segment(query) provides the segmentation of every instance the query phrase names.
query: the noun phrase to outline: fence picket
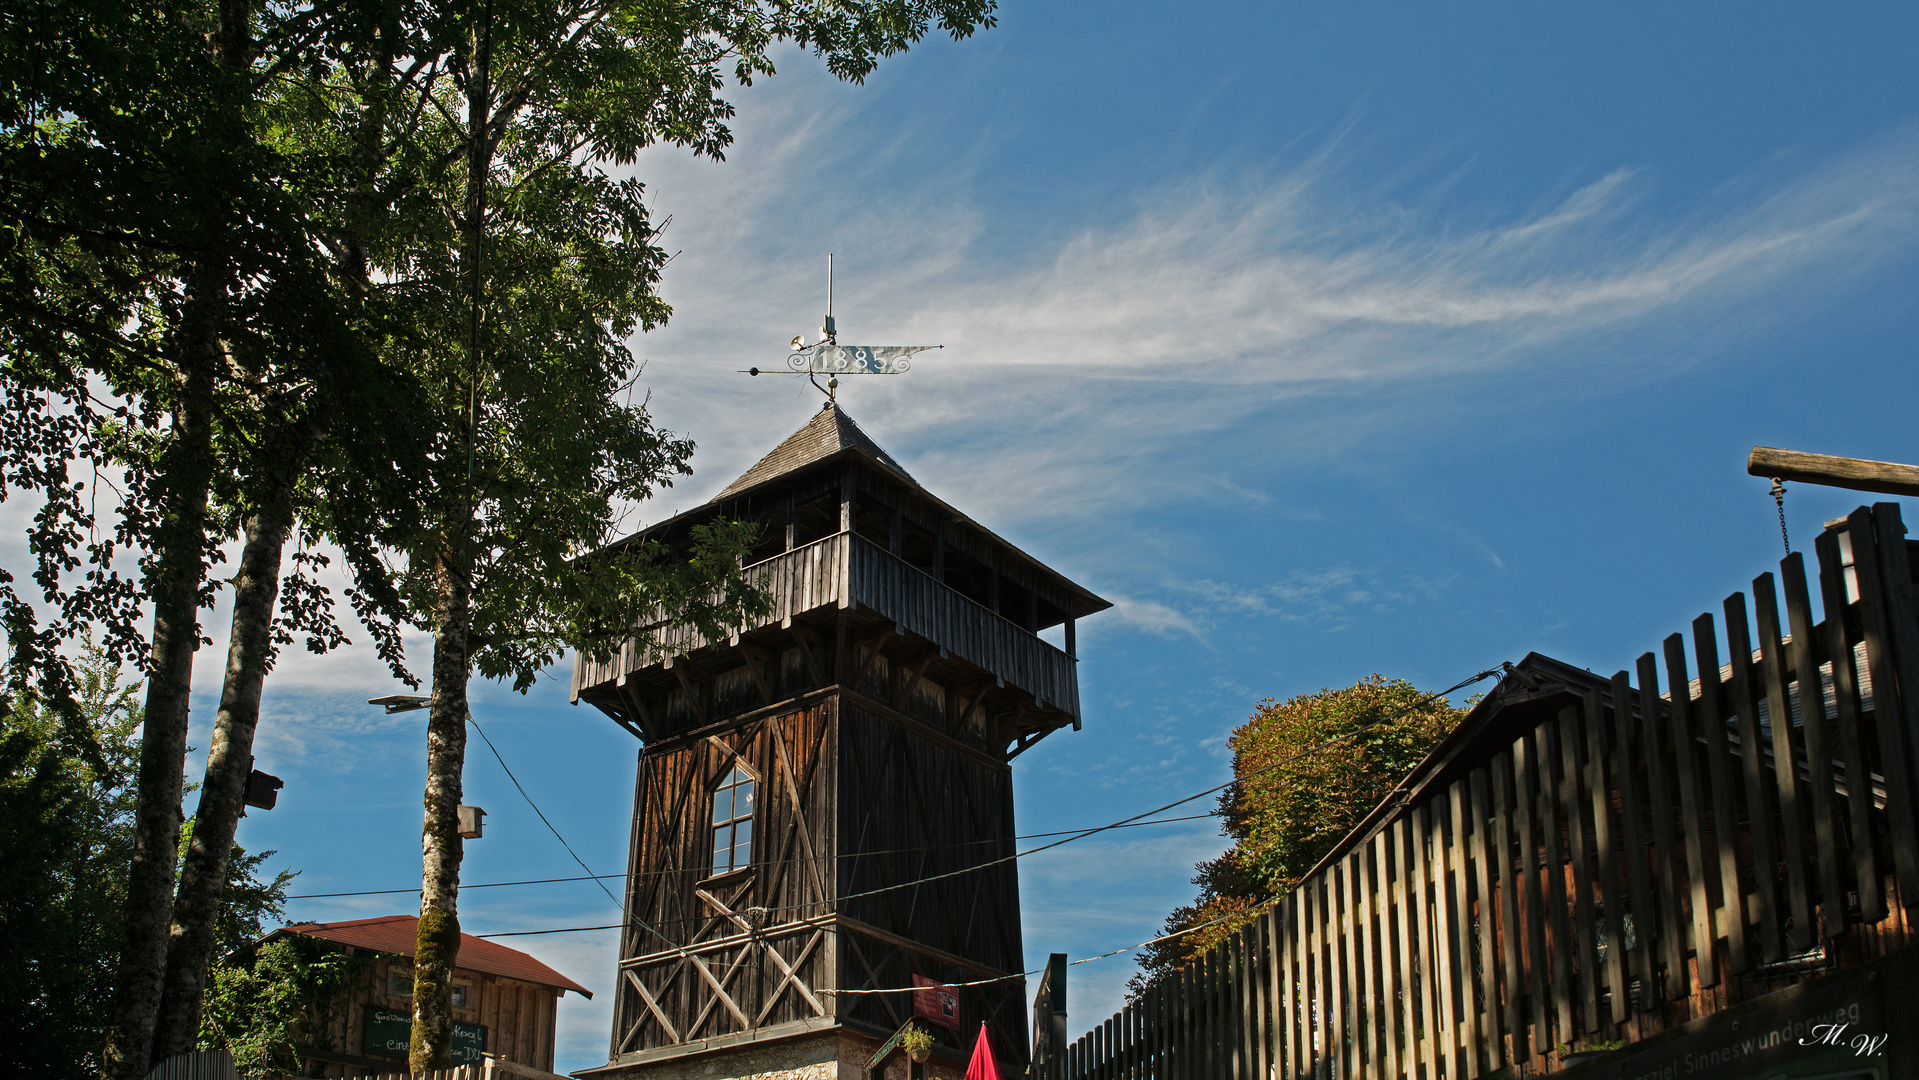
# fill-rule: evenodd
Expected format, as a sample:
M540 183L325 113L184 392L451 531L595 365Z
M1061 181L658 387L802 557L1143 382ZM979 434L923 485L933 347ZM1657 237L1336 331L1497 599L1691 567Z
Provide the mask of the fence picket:
M1838 741L1846 776L1849 841L1853 856L1860 920L1868 924L1880 921L1886 912L1872 829L1875 816L1872 777L1861 736L1854 653L1848 645L1845 626L1848 594L1836 532L1829 530L1816 539L1815 547L1820 565L1820 581L1825 612L1823 648L1832 668Z
M1271 1010L1273 1004L1265 972L1273 966L1274 946L1270 933L1271 923L1269 919L1261 916L1248 926L1245 950L1249 963L1246 986L1250 1001L1253 1020L1248 1029L1251 1075L1258 1080L1266 1080L1272 1076L1273 1057L1271 1048L1275 1031Z
M1438 1017L1434 1041L1436 1067L1449 1078L1457 1075L1458 1015L1454 960L1456 953L1455 941L1458 918L1451 905L1449 851L1446 834L1450 813L1450 793L1442 789L1431 803L1429 870L1433 880L1435 1005Z
M1514 763L1510 753L1503 751L1493 756L1490 771L1493 817L1492 840L1495 868L1498 878L1498 924L1501 960L1501 980L1506 1056L1509 1063L1523 1062L1530 1057L1523 989L1516 882L1520 871L1515 867L1513 830L1516 807L1514 792Z
M1532 1034L1531 1052L1544 1055L1550 1048L1549 1022L1545 1011L1548 1000L1546 964L1544 954L1543 910L1539 896L1540 874L1538 833L1535 827L1535 769L1530 734L1525 734L1513 743L1516 815L1520 857L1515 867L1518 920L1516 927L1522 949L1522 966Z
M1379 877L1380 931L1381 1012L1384 1026L1384 1053L1383 1063L1385 1080L1397 1080L1401 1073L1400 1020L1400 957L1404 954L1401 933L1404 918L1403 897L1395 852L1397 832L1390 822L1371 839Z
M1675 829L1672 783L1667 766L1672 756L1662 737L1666 724L1662 724L1658 669L1655 655L1649 652L1642 655L1637 663L1640 744L1647 775L1659 919L1657 930L1658 954L1665 962L1666 978L1652 980L1650 996L1661 1001L1671 994L1683 997L1690 993L1682 901L1679 886L1684 863Z
M1570 705L1562 709L1557 718L1556 740L1559 750L1561 803L1564 809L1573 884L1574 931L1568 950L1576 969L1574 995L1584 1022L1579 1031L1596 1034L1600 1029L1597 1002L1597 967L1594 940L1593 895L1582 783L1583 771L1578 760L1582 742L1579 731L1580 708Z
M1476 947L1473 960L1479 1020L1478 1033L1474 1040L1483 1055L1487 1072L1502 1067L1500 1019L1494 944L1495 923L1491 877L1492 853L1488 843L1489 819L1489 771L1483 764L1469 775L1471 833L1468 857L1473 868L1473 901L1472 908Z
M1437 1032L1438 1022L1435 931L1431 886L1432 872L1429 847L1430 811L1426 803L1413 808L1409 828L1409 841L1413 872L1414 903L1418 938L1416 952L1420 1026L1419 1057L1424 1066L1426 1080L1437 1078L1440 1053Z
M1747 943L1748 924L1738 848L1738 816L1721 694L1720 668L1714 623L1710 613L1701 615L1693 621L1694 654L1699 673L1701 696L1694 712L1694 725L1704 740L1711 807L1709 818L1712 825L1725 925L1718 928L1726 937L1729 968L1735 975L1749 970Z
M1903 907L1919 907L1919 836L1915 836L1914 797L1908 747L1912 685L1902 682L1890 648L1898 608L1888 584L1895 583L1901 595L1910 589L1910 571L1906 564L1903 525L1897 533L1881 529L1880 518L1897 519L1896 504L1881 504L1870 511L1861 507L1848 520L1861 598L1861 635L1867 651L1867 675L1873 689L1875 728L1881 771L1886 778L1888 835ZM1889 554L1896 550L1903 578L1888 574Z
M1692 705L1684 636L1674 633L1663 641L1670 701L1668 728L1673 747L1673 758L1680 815L1680 847L1685 863L1684 875L1688 886L1686 907L1690 910L1693 947L1696 953L1696 983L1702 989L1717 985L1716 940L1709 889L1712 873L1706 858L1704 835L1704 807L1697 766L1695 710ZM1690 994L1683 962L1676 970L1682 992Z
M1450 785L1447 798L1450 821L1447 855L1452 913L1450 948L1456 1023L1454 1040L1448 1061L1458 1063L1461 1075L1471 1080L1479 1075L1479 1013L1475 998L1472 944L1474 933L1469 893L1470 872L1466 859L1469 844L1467 830L1470 813L1466 782L1463 778Z
M1571 1042L1574 1036L1571 989L1572 983L1571 931L1569 921L1569 900L1566 889L1566 858L1561 829L1563 786L1556 775L1558 757L1554 722L1548 719L1537 725L1534 730L1541 812L1542 858L1546 873L1542 895L1550 914L1545 926L1550 935L1548 954L1555 1022L1554 1043Z
M1804 846L1806 813L1810 799L1801 800L1793 745L1788 672L1792 661L1783 640L1777 587L1771 572L1753 579L1754 614L1759 635L1771 740L1774 753L1774 790L1779 808L1786 869L1789 925L1785 930L1789 949L1795 953L1805 950L1814 936L1807 873L1809 862Z
M1629 1014L1626 981L1626 951L1623 930L1624 886L1619 862L1615 855L1611 791L1606 770L1605 714L1597 690L1587 690L1582 699L1587 755L1586 767L1594 826L1593 838L1597 856L1597 888L1605 895L1594 932L1595 949L1602 926L1606 945L1605 968L1607 991L1607 1023L1618 1026Z
M1271 968L1275 1001L1278 1039L1274 1048L1275 1060L1278 1066L1276 1080L1301 1080L1302 1074L1299 1058L1299 1031L1295 1006L1298 939L1294 924L1298 898L1296 891L1284 897L1271 911L1272 932L1277 945L1276 959Z
M1759 927L1760 956L1765 963L1777 962L1783 956L1779 909L1776 896L1778 855L1773 827L1772 808L1767 804L1763 748L1755 701L1761 693L1753 661L1745 595L1735 592L1726 598L1723 608L1732 678L1726 685L1731 699L1727 703L1736 715L1740 744L1741 769L1754 884L1754 909L1748 916L1756 916Z
M1834 799L1835 783L1832 751L1827 736L1818 648L1803 557L1795 551L1780 562L1788 618L1792 636L1790 646L1791 666L1798 689L1809 780L1807 784L1819 868L1822 940L1836 937L1847 928L1846 894L1839 865Z
M1656 1004L1657 956L1653 946L1656 939L1657 917L1649 872L1650 842L1646 834L1644 786L1638 765L1643 758L1637 750L1640 740L1633 695L1626 670L1616 672L1611 681L1611 699L1616 751L1615 763L1622 803L1622 856L1628 884L1627 897L1634 947L1630 949L1632 981L1637 981L1638 991L1630 1011L1648 1011Z

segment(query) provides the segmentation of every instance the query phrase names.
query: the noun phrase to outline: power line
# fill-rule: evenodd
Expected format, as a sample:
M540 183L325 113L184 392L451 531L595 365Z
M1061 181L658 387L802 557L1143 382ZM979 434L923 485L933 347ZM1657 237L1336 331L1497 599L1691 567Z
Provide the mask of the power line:
M652 933L666 943L684 958L688 956L684 948L661 931L644 921L639 919L606 888L601 875L595 875L565 840L527 793L490 739L469 712L467 719L481 736L521 795L565 849L607 895L621 911L624 922L636 924Z
M520 783L502 756L478 723L469 713L468 720L493 754L523 798L569 854L603 890L611 901L625 914L625 908L600 879L584 862L571 847L533 800Z
M971 873L1042 852L1093 835L1126 825L1196 800L1297 761L1348 740L1484 679L1500 675L1508 664L1482 671L1444 690L1427 695L1409 705L1369 723L1332 737L1295 754L1208 789L1134 816L1044 845L967 868L924 877L913 881L884 886L835 898L837 903Z
M1214 926L1240 916L1244 912L1231 912L1192 926L1142 942L1069 962L1068 966L1075 966L1138 950L1160 942L1170 940ZM912 992L922 987L909 987L845 989L815 988L814 993L834 994L843 996L850 995L897 993ZM964 982L940 984L955 987L986 985L1030 977L1044 972L1043 968L1014 974ZM1273 901L1267 900L1255 907L1262 908Z
M590 875L500 882L461 884L461 890L498 887L626 879L628 874L594 875ZM819 856L811 860L804 859L770 860L757 864L762 866L793 865L811 861L824 863L910 851L929 850L923 846L909 849L889 849ZM346 891L315 894L294 894L284 898L290 900L405 894L418 892L417 888ZM1220 816L1216 811L1200 814L1133 822L1120 827L1138 827L1206 819ZM1015 835L1013 841L1072 835L1086 830L1074 829ZM939 844L930 849L941 849L1004 842L996 839ZM687 873L686 868L648 871L644 876L648 877Z
M1156 814L1183 805L1293 763L1349 740L1475 683L1500 675L1509 665L1503 664L1479 672L1443 690L1423 696L1414 702L1366 724L1326 739L1299 752L1223 783L1145 812L1105 825L1075 832L1060 840L969 867L836 897L834 902L839 903L975 872L1040 853L1089 836L1137 823ZM621 929L621 925L601 925L475 935L485 938ZM770 913L817 906L812 904L798 904L764 909Z

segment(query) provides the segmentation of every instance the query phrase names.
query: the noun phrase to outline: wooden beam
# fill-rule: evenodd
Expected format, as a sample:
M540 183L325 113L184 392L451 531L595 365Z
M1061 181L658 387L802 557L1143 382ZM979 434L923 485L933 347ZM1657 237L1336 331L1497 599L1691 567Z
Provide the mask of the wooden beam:
M812 630L795 621L790 629L809 672L813 676L816 687L823 687L830 684L819 659L820 642Z
M697 957L688 958L696 971L714 992L718 999L744 1028L751 1028L752 1022L725 991L724 984L713 976L703 960ZM689 1028L689 1036L696 1029ZM696 1023L703 1022L704 1014Z
M820 864L811 841L805 808L799 789L789 753L777 719L767 722L767 729L774 746L776 760L794 818L794 826L808 870L807 879L812 882L816 898L823 903L827 900L826 889L822 876Z
M882 989L878 975L873 965L868 962L857 941L847 936L846 942L855 960L867 976L866 988ZM882 993L876 996L896 1027L903 1023L900 1014L889 999L892 995Z
M756 1028L778 1004L788 983L793 985L815 1012L816 1016L826 1016L826 1010L797 973L807 960L816 946L824 939L826 930L818 930L803 947L790 967L770 943L762 943L766 953L784 973L783 978L768 995L755 1023Z
M840 927L910 952L916 953L952 967L957 967L983 978L1002 978L1008 974L976 962L893 933L841 914L838 921Z
M922 679L927 668L940 652L936 646L926 652L914 665L906 677L901 679L894 698L894 708L900 711L904 709L914 690Z
M991 680L982 680L968 686L954 688L955 700L955 711L948 730L949 736L957 736L964 728L971 713L979 707L986 692L994 686Z
M700 723L704 724L708 718L708 712L704 688L710 678L703 672L680 657L679 662L669 661L669 665L685 692L689 703Z
M683 1041L677 1031L670 1022L655 999L648 991L635 971L628 969L624 973L629 983L636 991L656 1021L665 1031L673 1042L677 1043Z
M865 678L881 653L882 646L895 634L893 626L889 623L877 634L856 645L856 649L864 651L864 657L859 663L849 682L852 686L857 687L863 684Z
M750 644L741 644L739 648L749 670L763 697L763 701L769 705L777 700L776 693L777 668L775 659L770 652Z
M622 702L634 711L637 721L645 736L649 739L656 734L654 719L639 691L638 687L628 675L623 675L616 681L616 690Z
M1747 470L1750 475L1856 490L1919 497L1919 466L1864 459L1808 453L1755 445L1749 456Z

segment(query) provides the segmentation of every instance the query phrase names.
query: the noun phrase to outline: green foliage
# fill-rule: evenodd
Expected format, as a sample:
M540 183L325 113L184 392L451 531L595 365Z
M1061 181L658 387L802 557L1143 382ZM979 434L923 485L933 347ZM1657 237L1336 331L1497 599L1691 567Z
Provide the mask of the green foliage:
M112 962L120 950L126 871L132 848L135 776L139 751L139 685L121 685L119 668L102 650L89 644L76 668L77 703L86 729L87 747L75 745L65 721L29 688L10 700L0 738L0 886L0 1028L15 1034L0 1042L0 1075L45 1077L54 1080L98 1076L100 1039L110 1001ZM228 863L228 882L219 918L221 951L241 949L259 937L267 922L280 917L291 870L262 881L259 869L275 852L248 855L236 845Z
M97 1075L100 1031L110 999L109 963L119 950L125 867L131 855L132 790L140 716L135 687L118 686L115 670L95 655L78 670L77 687L86 744L78 745L71 728L30 689L23 689L8 704L0 746L0 889L0 1025L10 1036L0 1042L0 1074L62 1080Z
M1197 864L1200 897L1169 914L1163 932L1172 935L1210 922L1214 924L1144 949L1132 987L1138 992L1237 932L1266 904L1290 890L1398 784L1465 715L1442 699L1421 703L1422 693L1409 683L1375 674L1347 688L1322 690L1282 702L1265 699L1231 737L1235 782L1220 794L1218 812L1234 845L1217 858Z
M210 973L198 1046L202 1050L228 1049L242 1075L303 1075L301 1047L330 1044L354 992L373 976L372 954L350 953L314 939L292 935L265 944L235 961L216 963Z

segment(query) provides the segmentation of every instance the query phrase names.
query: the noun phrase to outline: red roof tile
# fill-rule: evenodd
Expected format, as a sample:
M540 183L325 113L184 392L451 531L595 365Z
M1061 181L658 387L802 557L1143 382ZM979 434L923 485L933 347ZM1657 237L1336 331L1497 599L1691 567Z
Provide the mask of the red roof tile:
M415 954L418 918L412 915L395 915L375 918L325 923L292 924L274 932L269 938L284 933L294 933L372 951L411 957ZM591 992L528 954L462 932L456 969L512 978L561 990L571 990L591 999Z

